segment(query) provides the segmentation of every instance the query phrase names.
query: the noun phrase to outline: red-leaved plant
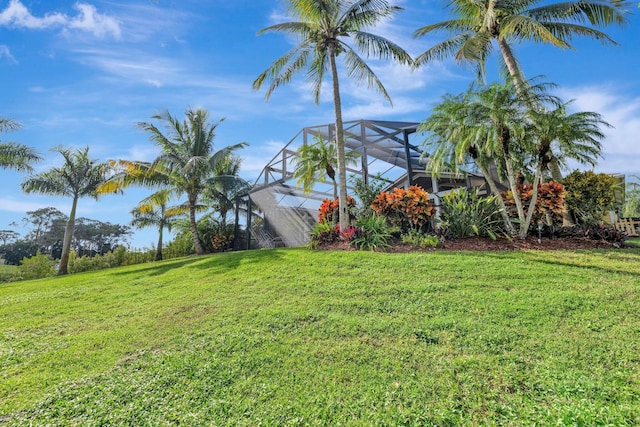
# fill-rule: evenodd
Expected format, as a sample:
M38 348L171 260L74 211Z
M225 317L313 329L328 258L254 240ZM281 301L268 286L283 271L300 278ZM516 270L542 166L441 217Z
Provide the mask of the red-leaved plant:
M429 195L425 190L418 186L414 185L405 190L402 188L396 188L391 192L382 192L378 196L372 203L372 209L378 214L386 218L393 226L397 226L404 232L410 230L420 230L425 231L434 212L434 208L429 199Z
M324 221L331 223L339 223L339 199L331 200L326 198L321 205L319 209L318 222L321 223ZM356 201L351 197L347 196L347 203L350 215L350 223L353 215L351 213L356 205Z
M549 225L562 223L562 215L564 208L564 204L565 190L563 184L552 181L538 185L538 196L532 219L532 225L541 221ZM533 188L531 184L518 185L518 192L524 205L525 212L528 210L533 193ZM508 212L511 217L517 217L517 213L515 209L515 201L510 190L502 193L503 198L508 209Z

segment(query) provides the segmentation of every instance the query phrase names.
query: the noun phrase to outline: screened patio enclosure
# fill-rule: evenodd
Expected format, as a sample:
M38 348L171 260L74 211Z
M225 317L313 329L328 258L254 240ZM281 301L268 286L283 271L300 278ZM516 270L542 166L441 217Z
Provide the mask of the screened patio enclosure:
M252 238L259 247L285 246L290 247L303 246L309 242L309 233L317 222L319 208L324 199L334 199L333 183L327 176L326 183L317 182L309 193L304 192L293 176L299 149L303 144L313 144L318 136L327 141L335 141L335 124L304 127L264 168L249 193L249 198L254 210L259 210L262 219L255 219L249 226ZM485 182L481 175L467 172L464 176L442 173L438 179L424 171L429 158L419 147L420 141L416 135L418 123L390 121L359 120L344 122L345 148L358 153L357 166L351 166L347 170L349 192L352 196L352 178L359 177L366 181L378 175L388 182L388 189L419 185L431 194L437 207L438 197L454 188L483 186Z

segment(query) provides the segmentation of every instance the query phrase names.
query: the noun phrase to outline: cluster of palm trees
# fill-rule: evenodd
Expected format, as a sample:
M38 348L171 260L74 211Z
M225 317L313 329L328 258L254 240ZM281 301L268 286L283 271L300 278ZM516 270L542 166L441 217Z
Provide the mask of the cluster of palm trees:
M150 134L150 138L160 149L161 154L151 163L132 160L111 160L107 162L99 162L89 157L89 147L74 149L59 147L51 149L64 157L63 165L46 171L30 175L21 185L24 192L69 197L73 200L63 240L63 246L58 273L62 275L67 274L71 244L73 237L77 205L80 198L87 197L97 198L103 195L119 192L132 185L139 185L156 189L154 193L144 199L132 211L133 218L132 225L140 227L153 225L158 227L159 235L156 259L162 259L162 233L180 215L188 213L195 251L198 255L205 254L197 229L196 212L204 210L206 206L200 203L203 196L226 218L237 194L246 190L246 182L238 176L240 161L233 153L247 144L240 143L215 151L213 143L217 126L222 122L210 123L207 111L202 109L188 109L184 121L179 120L167 112L152 117L165 125L165 134L153 123L142 122L137 125ZM42 158L32 149L17 143L0 143L0 167L32 172L32 164ZM18 129L18 124L8 119L2 119L2 130ZM171 200L178 200L186 195L186 203L169 207Z
M340 228L348 228L346 166L355 159L345 151L338 60L343 57L342 68L347 76L376 89L391 104L391 99L384 86L362 57L373 57L414 67L449 58L474 64L480 77L484 78L486 61L496 44L508 78L504 84L470 89L466 94L445 97L423 126L435 151L429 166L435 171L445 167L454 168L470 158L474 161L497 193L493 170L506 179L513 191L518 176L527 175L535 185L547 170L559 180L559 166L565 157L593 164L600 151L601 127L608 125L595 113L568 114L568 104L546 93L546 86L527 81L512 50L512 44L528 40L570 49L573 36L588 36L606 43L616 43L598 28L625 23L629 4L622 0L586 0L549 3L538 0L448 0L446 6L452 14L452 19L420 28L414 34L416 38L435 32L446 32L451 36L414 58L392 41L367 31L402 10L384 0L288 0L289 12L296 21L278 24L265 28L261 32L282 32L296 36L299 43L260 74L252 86L257 90L267 83L266 100L279 87L290 82L297 73L305 71L317 104L325 78L331 79L336 129L336 141L318 141L301 154L310 161L298 163L295 174L302 186L308 189L314 180L322 179L316 172L322 169L333 180L340 206ZM59 273L66 274L77 203L80 197L93 197L121 191L131 185L147 186L157 190L132 210L134 226L158 226L159 238L156 259L162 259L162 230L170 227L177 216L187 214L196 254L204 254L195 216L207 204L216 208L225 219L239 193L246 190L247 183L238 177L240 159L233 154L247 143L239 143L215 151L213 143L216 129L222 121L211 123L205 109L187 109L184 120L179 120L167 111L152 118L164 126L164 132L153 123L138 123L162 153L151 162L115 159L101 164L90 158L88 148L77 150L60 147L53 149L65 158L63 166L30 176L22 184L23 191L72 197L72 208L66 229ZM32 172L31 164L42 159L32 148L9 142L0 144L0 167ZM521 233L531 215L516 199ZM0 133L17 130L19 123L0 117ZM186 197L186 203L171 206L171 201ZM513 225L505 215L506 228L513 230Z
M289 82L298 73L306 70L307 80L311 83L315 101L319 102L321 87L328 71L332 83L335 117L340 219L340 228L348 227L346 173L346 162L337 58L344 58L343 65L347 76L376 89L391 103L390 98L383 85L358 52L381 59L390 59L401 64L418 67L430 62L450 58L474 64L479 76L484 79L486 61L497 44L504 68L511 81L502 88L511 91L508 96L525 106L519 110L529 113L528 117L547 113L547 108L541 100L535 97L513 52L512 44L527 41L550 44L562 48L572 48L571 41L576 35L594 38L604 43L615 43L608 35L598 29L613 24L625 24L630 3L622 0L587 0L547 3L540 0L448 0L445 7L453 14L451 19L417 29L413 35L417 38L436 32L447 32L450 37L425 51L414 59L401 47L386 39L366 31L402 9L383 0L288 0L290 14L299 20L274 25L263 29L261 33L274 31L292 34L298 38L299 43L265 70L254 82L254 89L259 89L267 82L266 100L280 86ZM559 160L556 153L540 139L537 149L545 152L533 160L541 160L537 167L543 168L542 161L558 174ZM518 145L512 148L514 141L502 146L502 165L508 172L509 183L517 174L510 154L525 148ZM522 225L527 219L518 201L518 213ZM606 124L597 116L593 116L588 125ZM591 139L599 136L591 131L587 142L592 148L596 147ZM559 113L565 110L566 106L557 105L553 110ZM469 125L463 122L457 124L463 128ZM472 151L479 148L471 144ZM490 157L497 153L485 153Z

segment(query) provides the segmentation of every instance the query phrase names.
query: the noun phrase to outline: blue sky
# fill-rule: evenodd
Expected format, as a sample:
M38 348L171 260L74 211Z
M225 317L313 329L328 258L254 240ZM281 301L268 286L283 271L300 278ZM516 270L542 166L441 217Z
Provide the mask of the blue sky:
M291 48L293 40L279 34L256 35L263 27L288 20L281 2L270 0L94 0L78 1L52 0L0 0L0 116L20 121L24 129L14 133L0 135L2 141L17 141L34 147L47 158L36 167L39 171L61 164L61 156L48 150L59 145L78 147L89 146L92 157L101 160L120 158L151 161L157 153L148 136L136 128L136 124L165 109L181 118L187 106L207 108L214 120L224 117L215 141L217 148L244 141L251 145L240 153L244 159L241 176L253 181L263 167L302 127L332 122L333 109L329 91L325 89L319 107L314 104L303 77L277 90L266 104L263 92L252 91L252 82L268 65ZM634 3L627 27L606 29L620 46L604 46L595 40L575 39L576 50L564 51L546 45L518 44L515 51L528 78L544 74L546 80L560 85L555 92L566 100L573 99L577 110L599 112L615 128L607 130L603 158L595 171L640 174L640 11ZM474 79L473 70L451 62L435 63L415 71L383 62L369 61L393 99L393 108L376 92L342 79L342 94L345 120L368 119L422 121L443 94L463 92ZM434 36L412 39L414 29L445 19L442 0L404 0L395 2L406 10L374 30L416 56L442 38ZM71 200L23 194L19 186L25 175L10 171L0 171L0 229L10 228L11 221L20 223L26 212L51 205L68 214ZM150 191L132 188L122 196L107 196L98 201L83 199L79 204L78 215L113 223L128 224L130 209ZM150 247L156 239L154 230L137 231L131 242L134 247ZM495 56L489 60L488 81L497 80Z

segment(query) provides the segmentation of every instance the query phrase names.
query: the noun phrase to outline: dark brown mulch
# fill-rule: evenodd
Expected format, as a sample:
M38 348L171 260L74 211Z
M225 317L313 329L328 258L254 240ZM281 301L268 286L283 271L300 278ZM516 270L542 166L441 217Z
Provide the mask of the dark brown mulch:
M500 238L493 240L487 237L479 237L478 236L447 240L436 248L421 249L412 245L400 243L395 243L391 247L383 249L384 252L395 253L402 253L418 251L491 251L514 250L566 250L589 249L608 249L619 248L622 247L603 240L593 240L586 238L572 237L549 239L551 238L542 238L539 243L537 238L530 236L523 240L516 238L510 239L504 238ZM337 242L323 246L318 249L327 250L358 250L345 242Z

